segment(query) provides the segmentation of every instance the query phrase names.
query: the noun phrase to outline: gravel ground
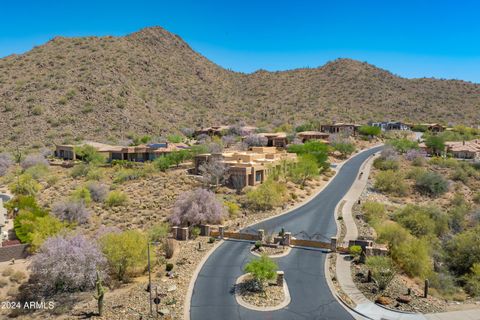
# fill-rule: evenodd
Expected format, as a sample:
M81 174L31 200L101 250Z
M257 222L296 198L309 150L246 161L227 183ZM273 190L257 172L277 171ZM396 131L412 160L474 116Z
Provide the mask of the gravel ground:
M236 294L240 295L241 299L250 304L259 307L273 307L283 302L285 298L283 287L278 286L274 283L269 283L266 287L264 292L252 292L247 289L249 285L249 280L247 279L241 283L236 286Z

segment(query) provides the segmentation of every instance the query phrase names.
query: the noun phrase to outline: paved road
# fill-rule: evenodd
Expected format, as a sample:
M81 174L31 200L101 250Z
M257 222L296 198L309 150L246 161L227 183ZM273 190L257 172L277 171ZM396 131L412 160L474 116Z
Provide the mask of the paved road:
M285 278L288 284L291 297L291 302L285 309L269 312L260 312L250 310L238 305L232 292L233 285L238 277L242 274L244 265L254 257L249 251L251 244L239 241L229 240L220 246L209 258L202 268L195 283L194 290L192 295L190 315L192 320L200 320L273 319L278 320L311 319L346 320L352 318L331 294L324 275L325 253L317 250L294 248L288 256L277 259L281 270L285 271ZM371 154L380 150L380 147L359 154L344 164L336 176L326 188L310 202L285 215L274 218L249 228L248 230L264 229L268 232L276 232L283 228L300 238L306 238L316 234L319 241L322 237L328 239L336 234L336 224L334 218L334 209L349 189L355 179L362 164Z

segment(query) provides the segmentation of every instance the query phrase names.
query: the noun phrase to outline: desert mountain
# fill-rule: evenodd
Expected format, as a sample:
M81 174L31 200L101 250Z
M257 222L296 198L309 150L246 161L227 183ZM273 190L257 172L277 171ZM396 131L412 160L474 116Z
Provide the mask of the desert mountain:
M159 27L153 27L122 37L93 37L71 38L58 37L21 55L13 55L0 59L0 144L6 147L70 142L82 139L94 139L100 141L113 141L135 134L159 135L182 128L243 121L253 125L274 126L283 123L298 124L305 120L338 121L398 120L477 124L480 119L480 85L457 80L405 79L369 64L347 59L338 59L318 68L309 68L278 72L257 71L251 74L239 73L224 69L194 51L179 37Z

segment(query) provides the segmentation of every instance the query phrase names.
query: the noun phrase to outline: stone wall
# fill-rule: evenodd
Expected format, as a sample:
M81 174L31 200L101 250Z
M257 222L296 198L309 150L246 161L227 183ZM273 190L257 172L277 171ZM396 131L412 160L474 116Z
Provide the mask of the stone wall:
M27 257L29 255L28 250L28 244L17 244L19 245L15 245L0 247L0 262L11 261L9 260L16 259L23 259Z

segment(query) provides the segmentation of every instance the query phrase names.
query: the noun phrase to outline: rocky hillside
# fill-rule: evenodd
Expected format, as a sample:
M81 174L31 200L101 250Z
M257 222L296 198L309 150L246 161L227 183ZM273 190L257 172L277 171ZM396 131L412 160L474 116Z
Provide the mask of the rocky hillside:
M20 145L34 146L73 141L77 139L93 139L112 142L134 134L159 135L185 127L194 127L242 120L250 124L268 126L287 122L293 125L309 119L347 121L360 121L390 119L477 124L480 117L480 85L465 82L428 79L404 79L368 64L346 59L335 60L319 68L274 72L258 71L251 74L237 73L221 68L194 51L180 38L159 27L142 30L124 37L94 37L72 38L58 37L22 55L12 55L0 60L0 125L2 129L0 143L5 147Z

